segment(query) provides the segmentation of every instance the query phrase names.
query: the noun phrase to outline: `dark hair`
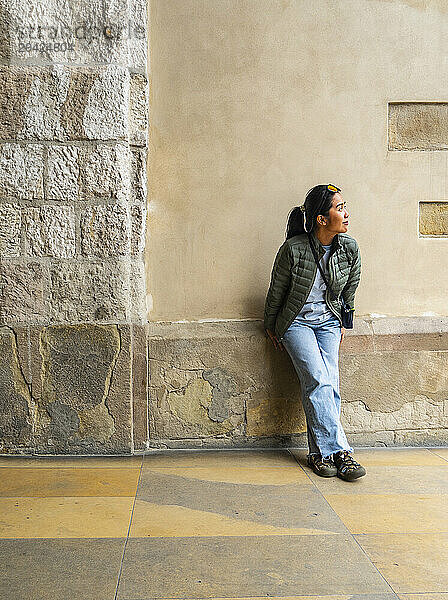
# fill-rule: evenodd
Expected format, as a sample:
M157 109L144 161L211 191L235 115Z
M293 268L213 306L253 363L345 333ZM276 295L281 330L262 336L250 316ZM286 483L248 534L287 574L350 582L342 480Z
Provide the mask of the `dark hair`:
M317 185L307 192L304 204L305 214L299 206L293 208L288 215L288 219L285 240L294 236L314 231L317 225L316 219L318 215L322 215L328 217L330 208L331 208L334 194L337 192L329 190L327 185ZM335 188L338 192L342 190L336 186L330 186ZM307 219L305 224L304 215Z

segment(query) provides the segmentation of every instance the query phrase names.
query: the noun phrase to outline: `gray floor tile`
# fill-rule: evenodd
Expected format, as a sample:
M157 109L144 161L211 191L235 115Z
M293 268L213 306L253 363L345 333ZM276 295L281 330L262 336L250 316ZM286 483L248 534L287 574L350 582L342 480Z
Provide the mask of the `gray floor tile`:
M28 540L0 540L0 599L9 600L113 600L116 588L124 544L124 539L69 539L64 540L48 539Z
M247 485L201 480L180 476L166 474L144 469L142 473L137 496L139 500L165 505L175 505L227 516L232 518L272 525L279 527L311 528L338 533L346 533L347 529L319 492L311 485L292 484L280 485Z
M174 538L130 539L127 546L118 595L119 600L159 598L240 598L252 596L284 596L369 593L377 600L379 594L392 591L378 572L351 536L339 535L310 536Z

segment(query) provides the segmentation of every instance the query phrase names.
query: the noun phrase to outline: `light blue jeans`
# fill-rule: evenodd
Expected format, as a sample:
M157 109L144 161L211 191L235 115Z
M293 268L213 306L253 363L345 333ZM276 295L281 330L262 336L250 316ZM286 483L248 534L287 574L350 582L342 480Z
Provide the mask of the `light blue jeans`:
M340 450L347 450L353 453L353 448L349 445L344 431L340 421L341 401L339 390L339 348L341 337L341 327L337 317L332 317L322 323L316 324L293 321L281 339L284 346L290 356L301 385L303 407L306 417L309 453L319 453L325 458Z

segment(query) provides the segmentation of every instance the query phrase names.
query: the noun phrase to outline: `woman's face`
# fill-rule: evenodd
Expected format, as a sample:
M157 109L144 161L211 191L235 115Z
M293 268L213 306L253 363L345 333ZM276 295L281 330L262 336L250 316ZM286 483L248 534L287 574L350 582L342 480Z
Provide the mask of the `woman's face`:
M333 195L332 206L330 209L328 217L318 216L317 220L318 224L324 225L326 231L333 233L343 233L347 232L349 223L349 214L346 208L346 205L340 193L338 192Z

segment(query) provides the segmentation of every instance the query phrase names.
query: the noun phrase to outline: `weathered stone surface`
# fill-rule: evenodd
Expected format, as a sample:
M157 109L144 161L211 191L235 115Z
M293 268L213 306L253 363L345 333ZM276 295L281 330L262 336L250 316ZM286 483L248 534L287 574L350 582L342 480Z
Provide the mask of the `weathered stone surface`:
M146 145L147 139L148 115L149 106L148 85L147 78L143 75L135 73L131 75L130 84L130 113L129 118L130 138L134 144Z
M32 437L33 405L29 389L22 372L18 354L16 338L13 330L5 326L0 326L0 449L5 452L20 447L32 445Z
M21 213L19 205L8 204L0 204L0 256L11 257L20 256Z
M8 0L0 17L0 27L9 34L3 37L0 47L0 56L14 60L24 60L39 61L43 59L56 62L91 63L116 63L144 67L146 58L146 45L145 3L141 0L121 0L103 5L81 1L73 5L52 0L40 5L38 11L32 10L29 3L23 3L18 0ZM40 38L36 38L36 29L40 25Z
M389 103L389 149L396 150L439 150L448 148L448 103L444 102L431 103L427 102Z
M79 192L79 148L72 145L59 145L48 148L48 157L47 180L46 184L47 192L47 198L54 200L77 200Z
M300 398L300 384L288 355L275 351L261 333L261 322L217 323L149 324L148 348L150 361L150 444L171 447L192 447L192 440L199 439L204 447L232 447L306 444L306 425ZM407 432L433 430L432 444L443 441L442 431L448 430L448 351L421 350L426 344L421 340L415 351L402 350L406 344L390 352L374 352L376 336L381 340L391 339L399 335L405 337L406 328L413 332L408 336L442 335L447 327L443 320L422 318L393 324L393 320L379 319L357 328L359 336L371 342L352 345L349 352L341 355L341 393L343 404L343 421L352 445L400 445ZM223 433L214 433L209 422L236 418L242 406L247 428L238 427ZM176 410L182 410L183 422L173 422L168 398L173 398ZM197 420L197 412L202 405L202 433L187 423ZM239 402L237 409L226 404L226 397ZM197 382L200 378L208 382L208 389ZM216 405L212 402L215 387ZM193 389L191 397L184 392ZM427 334L418 334L418 327ZM351 332L351 339L358 337Z
M137 255L143 252L145 247L146 219L146 208L142 205L133 205L130 210L131 222L131 227L132 231L131 236L131 255Z
M341 396L348 403L359 402L365 405L365 409L369 414L378 413L383 414L392 413L410 402L416 406L423 396L432 406L442 402L448 393L448 352L442 351L421 351L419 352L378 352L355 356L341 356ZM402 415L404 427L409 416L405 411ZM379 422L377 429L390 429ZM424 422L426 418L424 410L420 415ZM399 421L394 424L398 428Z
M118 322L125 321L129 298L129 266L122 262L114 261L98 263L82 262L61 262L50 267L50 288L49 309L51 319L57 322L70 323L70 322L95 321Z
M75 216L74 209L69 206L57 206L45 205L38 208L32 208L24 209L25 236L26 238L27 254L34 256L49 256L63 258L68 258L74 256L76 250L75 245Z
M448 236L448 202L419 202L419 231L421 235L436 236Z
M0 144L0 197L29 198L43 198L43 147L40 145L23 145L8 143Z
M397 446L422 446L426 447L437 446L448 446L448 429L437 427L438 423L434 423L434 427L429 429L411 429L403 431L396 431L394 440Z
M159 427L161 436L175 438L211 436L226 433L234 429L234 424L228 419L217 421L210 418L209 411L212 400L212 386L202 378L196 378L191 381L184 390L177 392L169 392L160 387L157 391L157 406L159 413L165 415L163 426ZM238 421L242 422L241 416Z
M42 265L36 262L19 263L13 262L3 262L0 266L0 319L8 323L29 323L35 322L40 323L47 318L47 313L45 284L46 270Z
M133 430L134 450L141 450L146 449L146 445L148 438L148 414L149 410L148 401L148 371L147 358L146 327L138 325L131 325L132 347L132 396Z
M84 324L73 326L49 326L42 331L40 350L42 357L42 396L39 403L40 413L46 410L50 418L47 430L44 418L40 422L42 439L47 436L56 448L63 448L68 445L103 444L114 434L114 421L107 409L107 399L115 366L121 347L120 337L117 327L112 325L90 325Z
M128 146L124 144L116 144L112 146L97 144L83 150L80 160L81 199L99 198L104 199L113 199L124 202L128 201L131 191L131 180L133 176L132 165L132 155Z
M248 402L247 411L247 436L271 436L298 433L300 433L306 430L305 418L300 398L293 400L285 398L261 398L259 393Z
M81 249L83 254L87 256L109 256L126 255L130 253L130 216L127 207L119 205L99 205L86 208L81 214L80 228L81 230Z
M384 409L377 411L369 410L362 401L344 403L342 411L342 422L346 432L372 432L384 430L394 431L411 429L430 428L436 424L440 428L448 427L448 416L443 415L443 402L434 402L424 396L413 395L411 400L402 405L399 409L389 412Z
M206 323L192 326L184 325L151 328L151 332L156 331L162 336L160 340L151 335L148 342L151 365L151 393L150 408L151 438L193 438L195 430L202 437L218 436L226 433L229 437L245 435L244 416L246 403L256 396L255 404L260 404L259 398L296 398L299 390L294 371L289 370L288 362L268 351L267 341L254 324ZM168 398L176 399L177 417L181 406L183 410L181 422L174 422ZM227 431L217 426L228 423L233 425ZM189 409L186 405L191 397L194 403ZM198 426L198 411L203 419ZM208 386L198 382L200 377ZM262 424L267 430L270 424ZM270 415L266 410L268 420Z

